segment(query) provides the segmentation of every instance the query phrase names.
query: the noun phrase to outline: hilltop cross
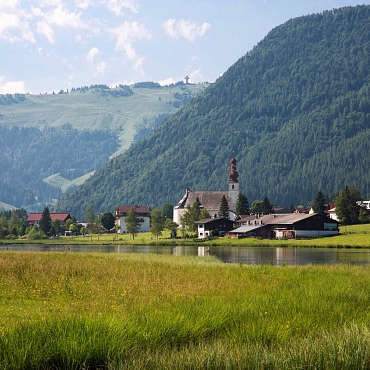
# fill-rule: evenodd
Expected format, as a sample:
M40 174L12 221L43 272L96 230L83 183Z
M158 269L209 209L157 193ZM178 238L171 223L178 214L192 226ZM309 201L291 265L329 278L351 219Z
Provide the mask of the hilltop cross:
M186 80L186 84L188 84L189 77L187 76L183 78Z

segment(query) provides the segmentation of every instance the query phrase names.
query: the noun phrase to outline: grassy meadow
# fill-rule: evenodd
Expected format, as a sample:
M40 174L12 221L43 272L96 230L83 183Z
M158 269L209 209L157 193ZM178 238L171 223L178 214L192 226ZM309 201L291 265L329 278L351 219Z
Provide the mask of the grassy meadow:
M370 276L368 267L343 265L301 266L253 266L221 263L212 257L187 257L133 254L46 252L14 252L3 250L0 254L0 369L280 369L370 369Z

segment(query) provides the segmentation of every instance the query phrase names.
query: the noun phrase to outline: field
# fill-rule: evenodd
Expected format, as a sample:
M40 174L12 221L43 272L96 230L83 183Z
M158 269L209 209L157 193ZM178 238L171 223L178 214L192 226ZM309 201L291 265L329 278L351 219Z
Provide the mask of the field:
M358 267L343 265L330 266L278 267L266 265L256 266L222 264L211 257L182 257L132 254L19 252L2 251L0 257L0 369L270 369L365 369L370 367L370 276L368 267Z
M159 245L177 245L181 246L186 245L223 246L283 247L309 247L344 248L370 248L370 224L355 225L342 227L339 236L322 238L299 240L270 240L255 238L236 239L226 238L216 238L209 240L202 240L194 238L185 238L171 239L168 232L164 231L162 236L156 239L151 232L140 233L136 235L134 240L130 234L97 234L84 236L70 237L62 237L55 239L38 240L32 241L32 244L92 245ZM0 244L30 244L31 242L25 239L18 239L14 240L0 240Z

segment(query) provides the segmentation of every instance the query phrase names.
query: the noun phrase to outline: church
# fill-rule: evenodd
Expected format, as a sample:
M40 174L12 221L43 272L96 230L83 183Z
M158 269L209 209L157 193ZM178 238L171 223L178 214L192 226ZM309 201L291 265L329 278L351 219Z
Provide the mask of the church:
M202 208L207 210L212 217L217 216L220 208L222 198L225 196L228 202L229 208L230 219L235 221L236 215L236 205L239 192L239 184L238 179L239 175L236 168L236 160L234 156L230 162L232 166L228 175L229 179L228 187L228 191L197 191L186 189L185 195L183 197L174 208L173 213L173 221L180 225L181 223L181 216L185 213L187 205L192 205L194 201L198 198Z

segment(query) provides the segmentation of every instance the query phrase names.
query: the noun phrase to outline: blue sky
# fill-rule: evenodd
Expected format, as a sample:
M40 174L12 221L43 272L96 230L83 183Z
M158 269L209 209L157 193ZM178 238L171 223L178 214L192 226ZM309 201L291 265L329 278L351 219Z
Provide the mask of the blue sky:
M142 0L0 0L0 94L20 92L37 94L101 83L113 86L120 84L130 84L140 81L151 81L167 84L181 80L188 74L191 82L212 82L261 40L273 28L292 18L341 7L362 4L370 4L370 1L332 0Z

